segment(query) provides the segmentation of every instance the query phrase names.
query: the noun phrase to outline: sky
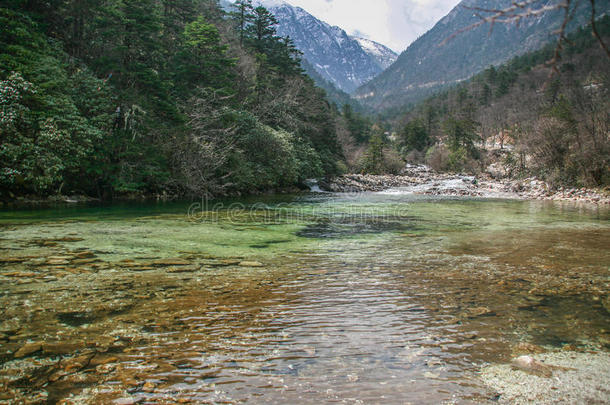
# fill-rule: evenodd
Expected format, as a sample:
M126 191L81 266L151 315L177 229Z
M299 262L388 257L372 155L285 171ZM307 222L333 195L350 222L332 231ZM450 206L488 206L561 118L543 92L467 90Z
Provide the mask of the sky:
M431 28L455 6L460 0L283 0L288 3L302 8L319 19L342 28L349 34L363 37L383 44L399 53L406 49L408 45Z

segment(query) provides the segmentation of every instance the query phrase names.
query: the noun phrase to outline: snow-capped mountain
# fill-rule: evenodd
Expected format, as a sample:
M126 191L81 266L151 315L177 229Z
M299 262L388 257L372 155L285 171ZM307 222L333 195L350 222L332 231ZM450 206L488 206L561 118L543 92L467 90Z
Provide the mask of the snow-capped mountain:
M277 0L265 0L260 3L273 13L278 20L277 33L281 37L289 36L311 66L326 80L349 94L378 75L397 58L397 54L388 48L373 41L351 37L342 29L328 24L316 18L303 9Z
M393 64L396 60L398 55L393 51L385 46L374 41L368 39L357 37L353 37L360 45L364 51L374 58L379 66L384 70Z

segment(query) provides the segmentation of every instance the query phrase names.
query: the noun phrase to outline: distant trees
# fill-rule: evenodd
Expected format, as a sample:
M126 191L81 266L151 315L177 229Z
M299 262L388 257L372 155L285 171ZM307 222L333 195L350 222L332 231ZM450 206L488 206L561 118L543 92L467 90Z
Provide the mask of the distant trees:
M413 119L406 124L400 134L399 145L402 147L405 154L412 151L424 151L432 144L432 140L428 131L422 119Z
M345 119L347 124L347 128L355 140L360 143L368 141L371 135L371 129L373 124L371 120L365 116L359 113L354 111L351 105L345 104L343 107L343 115Z
M537 175L556 185L609 185L610 142L607 135L610 129L609 98L610 80L607 73L607 59L589 28L579 30L568 37L571 46L566 45L563 51L564 59L556 65L558 73L552 79L547 81L551 67L544 64L553 56L555 49L552 44L536 52L518 57L501 66L488 68L470 80L424 101L404 116L398 141L404 156L413 161L424 161L441 170L484 170L489 160L483 143L489 142L488 147L501 149L491 153L501 156L513 176ZM604 38L610 38L610 16L597 20L598 33ZM416 152L423 147L425 154Z
M384 171L383 162L384 164L384 155L383 151L384 147L383 135L377 131L370 139L368 145L364 158L362 170L366 173L373 174L382 174Z

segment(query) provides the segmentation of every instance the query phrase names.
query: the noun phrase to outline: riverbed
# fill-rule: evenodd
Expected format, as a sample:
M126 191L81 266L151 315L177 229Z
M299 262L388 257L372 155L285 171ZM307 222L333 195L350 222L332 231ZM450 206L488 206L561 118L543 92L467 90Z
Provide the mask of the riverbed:
M318 193L216 202L96 205L0 211L0 403L242 403L496 403L503 395L480 378L482 369L510 363L518 347L531 347L548 352L598 353L606 355L610 347L610 248L610 209L600 206L553 202L425 196L408 193L369 193L349 194Z

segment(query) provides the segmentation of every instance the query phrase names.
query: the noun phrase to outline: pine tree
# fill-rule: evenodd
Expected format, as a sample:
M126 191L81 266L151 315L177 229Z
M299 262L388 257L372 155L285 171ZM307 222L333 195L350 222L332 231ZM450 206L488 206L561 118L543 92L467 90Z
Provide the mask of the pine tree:
M247 31L252 22L254 18L252 0L237 0L233 6L235 10L230 13L230 15L235 22L236 28L238 32L240 43L243 46L247 33Z
M277 39L275 26L279 23L278 22L274 15L265 8L261 6L254 8L252 23L246 30L249 43L256 51L262 54L270 54Z
M381 174L383 171L384 155L383 151L384 147L383 133L382 135L380 128L374 128L374 135L370 138L367 150L365 154L363 168L364 172L372 174Z
M419 118L408 122L404 128L400 135L401 139L400 140L401 145L405 148L407 152L414 150L423 151L431 144L431 139L427 130L423 122Z
M233 67L236 62L226 55L228 46L222 44L220 35L218 30L214 25L207 23L203 17L199 17L198 19L186 25L182 38L183 44L176 58L174 70L175 85L179 87L181 97L187 99L194 89L192 85L194 83L201 87L209 87L230 92L234 85Z

